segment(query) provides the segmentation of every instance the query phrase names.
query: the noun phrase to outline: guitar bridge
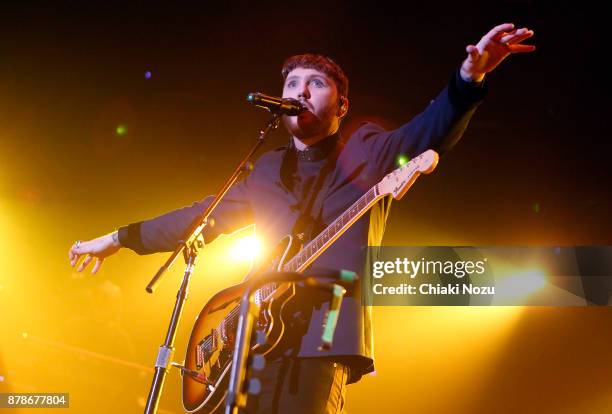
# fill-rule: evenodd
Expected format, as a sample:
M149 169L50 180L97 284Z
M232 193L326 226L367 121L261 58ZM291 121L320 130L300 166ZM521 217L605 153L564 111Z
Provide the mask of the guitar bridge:
M218 334L216 330L212 328L211 334L207 336L201 341L200 341L196 347L196 365L197 369L201 369L204 365L210 358L213 353L217 350L219 345Z

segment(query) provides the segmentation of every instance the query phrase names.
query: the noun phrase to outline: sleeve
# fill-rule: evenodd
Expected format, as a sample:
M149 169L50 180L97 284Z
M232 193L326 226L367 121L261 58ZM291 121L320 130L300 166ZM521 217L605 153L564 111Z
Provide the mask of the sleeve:
M174 250L177 245L178 241L186 237L188 232L215 197L210 196L189 206L175 210L152 219L130 224L119 228L118 234L121 245L130 249L141 255ZM227 234L253 223L248 187L249 176L230 188L211 216L214 220L214 225L206 228L203 233L206 244L210 243L221 234Z
M465 82L456 70L449 83L429 105L426 109L407 123L393 131L386 131L377 125L369 123L360 128L356 133L360 135L365 152L381 172L388 173L397 167L396 160L399 155L405 155L412 158L429 149L434 149L441 155L447 152L460 139L477 107L484 98L488 90L487 82Z

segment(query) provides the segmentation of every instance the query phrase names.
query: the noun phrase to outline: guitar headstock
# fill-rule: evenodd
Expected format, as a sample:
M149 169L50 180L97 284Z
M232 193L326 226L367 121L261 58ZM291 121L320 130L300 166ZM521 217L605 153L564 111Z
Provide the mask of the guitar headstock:
M378 184L378 190L379 194L390 194L397 200L401 199L420 174L427 174L433 171L436 167L440 156L433 150L427 150L404 165L385 176Z

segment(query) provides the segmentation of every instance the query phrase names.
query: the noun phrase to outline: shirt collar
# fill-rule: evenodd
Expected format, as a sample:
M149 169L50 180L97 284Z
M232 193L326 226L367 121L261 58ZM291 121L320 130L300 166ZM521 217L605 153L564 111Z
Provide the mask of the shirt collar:
M330 153L336 145L340 138L340 134L338 132L325 138L313 145L308 146L303 150L296 150L293 137L290 138L289 148L295 152L299 161L319 161L327 158Z

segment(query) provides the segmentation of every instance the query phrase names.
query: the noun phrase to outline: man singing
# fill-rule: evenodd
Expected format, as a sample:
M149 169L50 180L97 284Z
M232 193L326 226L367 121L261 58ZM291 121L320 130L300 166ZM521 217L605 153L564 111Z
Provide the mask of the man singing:
M306 241L315 236L369 189L396 168L396 156L403 154L411 158L430 148L444 154L458 141L487 90L485 76L511 54L533 51L536 47L520 43L534 34L526 28L516 29L513 24L503 24L493 28L476 44L466 46L467 57L452 75L449 83L424 111L396 130L386 131L372 123L365 123L347 139L339 135L339 124L349 109L348 80L341 68L328 57L310 54L289 57L282 66L283 98L296 98L307 110L296 116L283 116L283 123L290 136L288 145L261 155L249 176L233 186L213 214L215 225L204 230L204 237L207 244L217 237L253 223L266 240L275 241L287 234L301 235ZM261 376L263 386L260 395L248 399L247 413L335 413L343 411L346 384L354 382L373 370L373 357L370 308L361 305L359 288L344 299L332 348L324 353L318 350L323 318L329 306L329 298L302 288L291 305L287 334L283 337L282 352L267 361ZM105 259L125 246L139 254L172 251L213 198L209 197L201 201L152 219L131 224L111 233L89 241L77 241L69 250L70 263L82 271L95 259L92 274L97 272ZM312 264L310 268L347 269L362 274L366 259L367 245L380 245L390 201L382 200L354 224Z

